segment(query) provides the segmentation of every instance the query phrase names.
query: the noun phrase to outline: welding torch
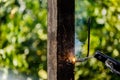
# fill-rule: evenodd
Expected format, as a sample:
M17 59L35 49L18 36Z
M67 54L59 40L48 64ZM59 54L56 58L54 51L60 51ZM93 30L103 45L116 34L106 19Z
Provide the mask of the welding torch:
M104 54L100 51L96 51L94 55L95 56L89 56L84 58L80 58L75 61L78 62L82 62L86 61L91 58L95 58L105 64L107 68L108 67L111 71L111 72L120 76L120 62L115 59L110 57L110 56Z

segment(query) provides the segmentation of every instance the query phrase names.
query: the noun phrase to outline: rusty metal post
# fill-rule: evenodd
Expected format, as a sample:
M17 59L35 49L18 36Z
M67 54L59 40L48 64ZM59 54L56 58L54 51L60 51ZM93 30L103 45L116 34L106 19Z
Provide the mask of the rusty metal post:
M73 64L72 60L74 56L74 32L75 34L74 25L74 11L75 1L73 0L48 0L48 51L47 55L48 61L47 59L48 69L48 80L74 80L74 62Z

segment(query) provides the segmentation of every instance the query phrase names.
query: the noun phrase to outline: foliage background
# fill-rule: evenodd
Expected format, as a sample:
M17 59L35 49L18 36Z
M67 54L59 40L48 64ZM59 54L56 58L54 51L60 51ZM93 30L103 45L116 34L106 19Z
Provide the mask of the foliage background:
M19 71L20 73L24 73L27 75L31 74L36 76L39 78L44 80L47 79L47 73L46 69L47 67L46 62L47 32L47 0L0 0L0 67L2 67L10 69ZM120 54L119 56L120 48L120 5L119 7L120 1L118 0L75 0L76 2L75 7L75 14L76 36L77 34L76 39L81 42L80 43L80 47L75 48L80 50L80 52L77 52L76 55L78 57L82 57L86 56L87 50L87 21L88 17L91 17L92 21L91 28L91 38L90 55L93 55L97 49L98 50L102 51L106 54L118 60L120 59ZM105 65L95 59L90 59L89 61L82 63L76 63L75 72L75 79L78 80L117 80L120 78L119 77L111 73L105 66Z
M120 60L120 53L119 55L120 49L120 4L119 6L120 2L119 0L76 0L76 5L75 3L76 8L75 12L76 16L75 15L76 24L75 22L76 28L76 39L81 42L79 42L80 44L79 49L80 51L75 55L78 57L85 57L87 53L87 23L88 17L91 17L91 31L90 52L91 57L97 50L99 50L112 57L118 60ZM76 63L75 74L75 76L76 80L119 80L120 78L120 77L115 75L116 74L111 73L109 69L105 68L107 67L99 61L93 58L86 62L82 63Z
M46 64L46 45L47 37L47 5L46 1L48 0L0 0L0 67L2 67L19 71L20 73L24 73L27 75L32 75L40 78L41 79L47 79Z

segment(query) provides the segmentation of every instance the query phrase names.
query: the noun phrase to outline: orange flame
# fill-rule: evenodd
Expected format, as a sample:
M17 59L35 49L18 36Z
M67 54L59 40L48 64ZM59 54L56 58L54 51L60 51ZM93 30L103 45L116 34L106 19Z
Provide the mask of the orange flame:
M76 62L76 58L74 56L72 59L73 64L74 63Z

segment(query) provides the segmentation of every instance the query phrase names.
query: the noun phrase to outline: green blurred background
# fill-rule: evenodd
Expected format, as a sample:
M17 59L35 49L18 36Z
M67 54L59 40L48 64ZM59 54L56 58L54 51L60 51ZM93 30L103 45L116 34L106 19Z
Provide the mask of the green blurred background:
M79 57L85 57L87 54L87 35L88 37L87 33L88 29L87 25L87 21L90 16L91 20L91 31L90 52L90 56L94 55L95 51L99 50L105 53L105 54L110 56L118 60L120 60L120 54L119 56L120 48L120 4L120 0L76 0L76 2L75 6L76 6L75 14L76 36L76 43L80 43L79 44L79 45L77 44L76 50L77 49L80 51L77 51L76 56ZM99 61L93 58L94 59L91 59L86 62L80 63L76 63L75 74L75 76L76 80L119 80L120 78L120 77L115 75L116 74L111 73L109 69L105 68L107 67ZM79 48L77 47L80 46Z
M19 71L20 73L24 73L27 75L33 75L40 78L40 80L43 79L47 79L47 74L46 69L47 71L47 65L46 61L47 61L46 57L47 43L47 0L0 0L0 67L4 67L5 68ZM34 79L37 80L39 79Z
M47 65L46 61L47 61L46 57L47 51L47 0L0 0L0 67L9 70L9 69L27 75L25 76L31 75L37 78L33 79L25 79L28 80L46 80L47 78ZM120 4L119 6L120 2L119 0L75 0L75 20L76 40L77 40L75 44L80 44L75 47L79 50L76 53L76 57L85 57L87 52L87 21L88 17L91 17L92 22L91 23L91 38L90 55L94 54L96 50L99 50L112 57L118 59L116 60L120 60L120 54L119 56L120 48ZM76 63L75 72L75 80L117 80L120 78L114 74L111 73L110 70L105 67L105 65L95 59L90 59L89 61L82 63Z

